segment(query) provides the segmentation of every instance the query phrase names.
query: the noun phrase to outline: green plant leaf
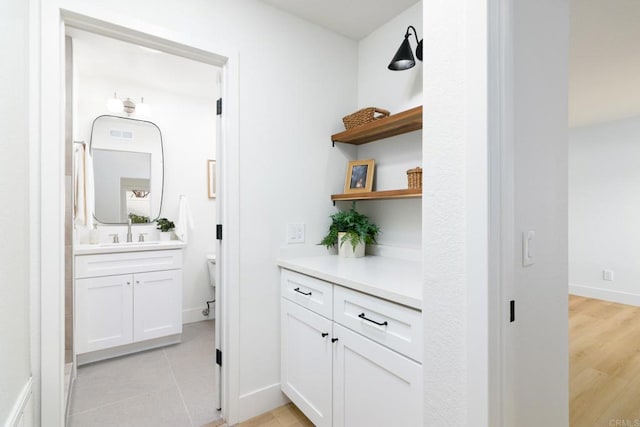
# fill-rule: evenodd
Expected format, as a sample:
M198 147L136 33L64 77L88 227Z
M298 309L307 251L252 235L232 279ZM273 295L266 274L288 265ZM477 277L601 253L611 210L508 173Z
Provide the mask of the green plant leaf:
M361 242L371 244L376 242L376 237L380 232L380 228L376 225L370 222L368 217L356 211L356 205L354 201L350 210L338 212L330 216L332 222L326 235L319 244L323 245L328 248L334 247L339 244L340 246L348 241L355 248ZM341 231L347 233L338 243L338 235Z

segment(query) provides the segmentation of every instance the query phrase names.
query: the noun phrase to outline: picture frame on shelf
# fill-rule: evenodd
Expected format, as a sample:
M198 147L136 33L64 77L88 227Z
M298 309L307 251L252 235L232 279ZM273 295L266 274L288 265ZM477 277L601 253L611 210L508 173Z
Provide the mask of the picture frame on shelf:
M212 199L216 197L216 160L207 160L208 193L208 198Z
M356 193L371 192L373 189L373 183L375 163L374 159L369 159L365 160L360 160L350 161L348 165L344 189L344 193Z

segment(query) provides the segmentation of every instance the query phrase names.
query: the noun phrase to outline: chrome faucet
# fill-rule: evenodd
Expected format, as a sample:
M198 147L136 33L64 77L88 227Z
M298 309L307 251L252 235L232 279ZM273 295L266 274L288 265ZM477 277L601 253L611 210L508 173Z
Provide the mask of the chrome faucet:
M128 219L128 229L126 237L126 242L132 242L133 240L131 228L132 228L132 221L130 217Z

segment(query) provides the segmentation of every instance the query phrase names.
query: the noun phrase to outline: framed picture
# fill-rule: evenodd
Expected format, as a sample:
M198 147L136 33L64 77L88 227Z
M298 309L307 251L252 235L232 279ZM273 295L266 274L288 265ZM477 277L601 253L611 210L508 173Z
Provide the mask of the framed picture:
M373 187L374 167L374 159L369 159L367 160L362 160L350 161L348 167L346 177L344 193L348 193L371 192Z
M216 160L207 160L208 190L208 198L216 198Z

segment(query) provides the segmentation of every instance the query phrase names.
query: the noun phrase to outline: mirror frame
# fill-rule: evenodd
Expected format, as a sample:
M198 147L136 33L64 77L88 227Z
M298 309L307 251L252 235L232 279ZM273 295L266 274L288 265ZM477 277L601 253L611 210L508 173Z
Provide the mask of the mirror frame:
M154 123L150 121L108 114L104 114L96 117L93 121L91 127L91 131L89 143L89 151L93 157L93 143L94 127L97 120L101 118L106 117L128 120L150 124L158 130L160 137L160 150L162 166L160 200L158 216L154 218L149 217L151 222L137 225L153 224L157 219L161 217L163 204L164 192L165 170L163 137L161 129ZM92 212L92 216L98 223L106 225L126 225L126 222L104 222L96 217L95 206L94 207L94 212ZM95 169L94 174L95 176Z

